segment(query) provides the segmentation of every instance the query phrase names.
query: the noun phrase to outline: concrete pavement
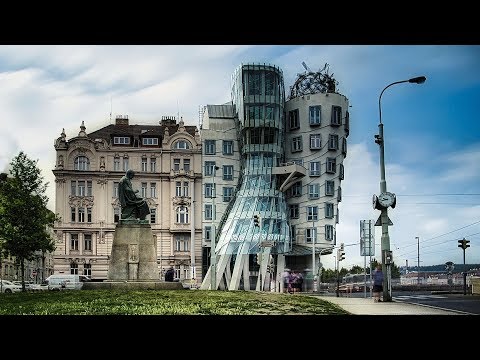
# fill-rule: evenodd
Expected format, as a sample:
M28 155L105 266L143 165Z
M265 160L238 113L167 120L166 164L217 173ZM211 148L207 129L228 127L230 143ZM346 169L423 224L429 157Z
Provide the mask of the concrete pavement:
M372 298L366 297L359 298L357 297L342 297L319 295L307 294L310 296L314 296L321 299L335 304L342 308L351 314L356 315L466 315L466 313L452 310L435 308L427 305L402 302L397 301L387 302L379 302L375 303Z

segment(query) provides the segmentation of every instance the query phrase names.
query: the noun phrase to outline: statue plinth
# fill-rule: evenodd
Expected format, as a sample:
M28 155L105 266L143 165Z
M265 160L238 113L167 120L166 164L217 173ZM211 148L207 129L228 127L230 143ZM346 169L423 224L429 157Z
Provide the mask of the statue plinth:
M159 280L159 275L156 256L157 252L156 242L148 220L144 220L122 219L116 227L111 252L107 281L132 281Z

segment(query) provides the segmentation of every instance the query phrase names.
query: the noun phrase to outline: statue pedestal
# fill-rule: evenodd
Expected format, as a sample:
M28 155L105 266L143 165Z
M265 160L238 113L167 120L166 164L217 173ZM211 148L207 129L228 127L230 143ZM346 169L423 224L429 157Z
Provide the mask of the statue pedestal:
M150 224L146 221L130 220L121 220L116 228L112 245L107 281L141 281L152 280L159 281L159 273L156 256L157 256L156 242L153 235Z

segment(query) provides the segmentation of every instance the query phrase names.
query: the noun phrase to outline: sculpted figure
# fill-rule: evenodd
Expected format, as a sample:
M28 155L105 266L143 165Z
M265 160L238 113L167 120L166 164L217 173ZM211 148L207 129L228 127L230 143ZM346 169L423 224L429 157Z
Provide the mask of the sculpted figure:
M119 183L118 189L119 195L119 199L121 206L121 220L130 219L134 219L145 220L146 215L150 214L150 211L148 205L144 199L137 196L138 190L134 190L132 186L131 180L135 174L133 170L130 169L126 171L126 175L122 177Z

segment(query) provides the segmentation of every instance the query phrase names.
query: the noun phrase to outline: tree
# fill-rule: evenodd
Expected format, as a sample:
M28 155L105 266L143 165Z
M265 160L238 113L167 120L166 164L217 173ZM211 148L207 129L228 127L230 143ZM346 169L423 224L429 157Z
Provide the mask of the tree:
M48 198L45 194L48 184L43 182L40 170L37 166L38 160L34 161L21 151L11 162L10 178L3 176L0 182L0 238L4 239L3 250L14 257L20 263L22 287L25 292L24 274L25 268L25 261L33 260L36 251L49 252L54 251L55 247L54 242L48 230L60 218L47 208Z

